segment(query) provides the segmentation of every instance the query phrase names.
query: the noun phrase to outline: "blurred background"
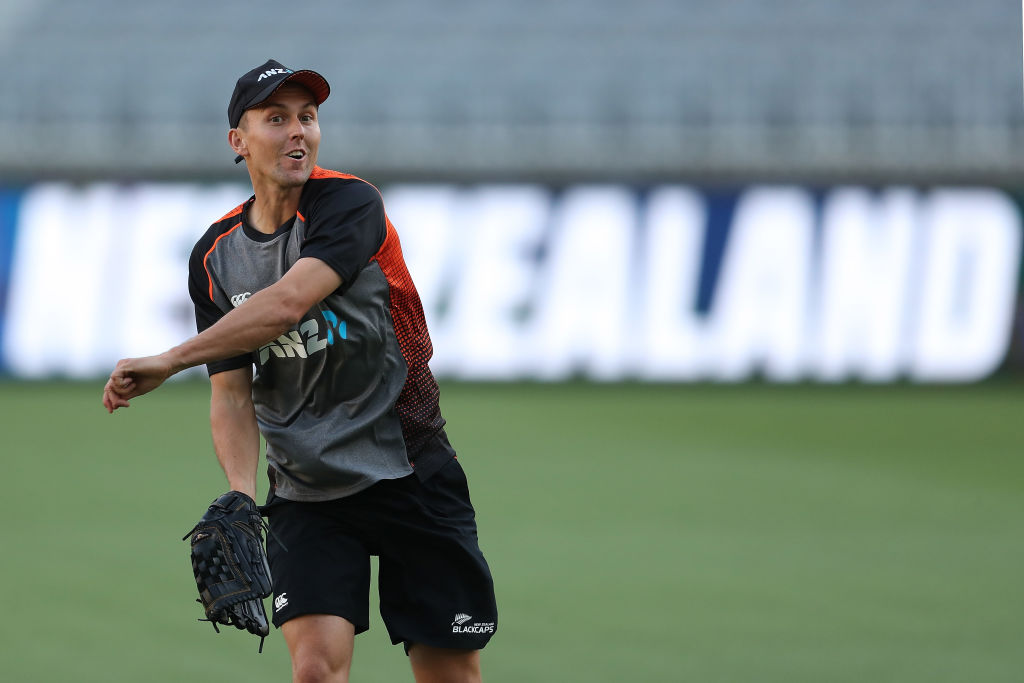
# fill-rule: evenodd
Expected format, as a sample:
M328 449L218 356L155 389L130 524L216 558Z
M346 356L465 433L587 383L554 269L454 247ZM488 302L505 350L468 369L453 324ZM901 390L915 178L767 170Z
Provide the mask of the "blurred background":
M1022 464L1024 106L1020 7L1007 0L823 0L468 2L129 3L124 1L2 0L0 11L0 285L0 449L6 476L3 582L8 616L0 626L3 669L21 681L177 681L233 675L248 681L288 680L287 652L275 633L260 657L248 637L201 628L183 534L224 486L208 439L206 374L200 369L109 418L99 404L102 381L118 358L162 351L195 332L186 283L188 253L207 226L249 196L248 176L227 147L226 106L237 76L269 59L323 73L333 90L321 109L320 165L363 177L380 187L426 309L450 434L473 483L484 549L493 565L503 612L499 633L483 655L487 678L496 681L1017 681L1021 672ZM358 641L352 680L408 680L407 666L378 623Z

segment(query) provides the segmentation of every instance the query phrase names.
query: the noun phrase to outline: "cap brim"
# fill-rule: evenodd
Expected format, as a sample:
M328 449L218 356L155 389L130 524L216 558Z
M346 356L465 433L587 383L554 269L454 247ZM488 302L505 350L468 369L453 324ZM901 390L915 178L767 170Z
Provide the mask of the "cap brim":
M289 75L278 87L290 82L294 82L304 86L314 94L315 100L318 106L324 102L330 95L330 87L325 78L315 71L309 70L300 70Z
M325 78L315 71L307 70L300 70L292 73L279 82L271 85L258 93L245 104L242 110L243 112L258 105L271 97L275 92L288 83L295 83L306 87L313 95L317 106L323 103L328 97L330 93L330 87Z

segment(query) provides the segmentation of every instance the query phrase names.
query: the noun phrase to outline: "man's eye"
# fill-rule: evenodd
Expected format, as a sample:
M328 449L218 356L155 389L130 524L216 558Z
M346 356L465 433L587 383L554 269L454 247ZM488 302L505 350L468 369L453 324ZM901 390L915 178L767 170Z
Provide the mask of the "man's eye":
M280 115L276 115L269 118L270 122L276 123L282 121L283 119Z

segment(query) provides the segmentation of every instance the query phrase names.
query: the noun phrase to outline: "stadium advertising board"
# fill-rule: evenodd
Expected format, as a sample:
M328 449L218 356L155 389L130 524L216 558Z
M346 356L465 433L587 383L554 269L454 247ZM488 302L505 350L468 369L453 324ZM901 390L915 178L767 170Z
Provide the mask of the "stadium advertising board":
M675 185L640 190L619 186L577 186L558 191L538 186L396 185L384 188L385 201L421 295L435 345L434 370L441 377L489 380L590 378L595 380L742 381L762 376L769 381L970 382L990 376L1007 357L1019 304L1022 230L1019 210L1005 193L984 189L835 188L824 190L767 186L720 192ZM157 352L195 333L186 286L188 252L206 226L247 197L246 187L154 184L76 186L40 183L13 198L7 193L0 223L0 296L0 358L4 372L22 378L101 376L119 357Z

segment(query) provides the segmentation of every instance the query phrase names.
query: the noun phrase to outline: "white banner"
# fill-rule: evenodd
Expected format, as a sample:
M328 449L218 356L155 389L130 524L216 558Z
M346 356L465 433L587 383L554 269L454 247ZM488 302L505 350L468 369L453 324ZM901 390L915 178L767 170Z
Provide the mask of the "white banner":
M384 188L386 207L401 236L406 258L423 300L435 348L434 369L439 376L472 379L563 379L580 376L598 380L715 381L769 380L970 382L990 375L1007 355L1021 263L1021 223L1018 211L1004 194L988 189L882 190L842 187L817 195L799 187L754 187L724 198L684 186L663 186L644 193L620 186L578 186L557 193L543 187L411 185ZM186 285L187 261L192 245L210 223L248 197L248 188L238 186L45 184L30 189L21 203L2 350L2 365L16 377L94 377L104 375L120 357L159 352L195 333Z

